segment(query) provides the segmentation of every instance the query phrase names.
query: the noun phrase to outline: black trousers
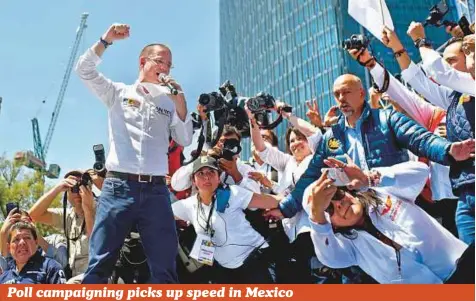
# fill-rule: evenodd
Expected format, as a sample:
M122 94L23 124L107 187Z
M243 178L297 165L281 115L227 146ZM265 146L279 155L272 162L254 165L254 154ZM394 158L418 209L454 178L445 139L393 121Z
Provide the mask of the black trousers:
M270 248L256 249L250 254L243 264L243 265L235 269L226 268L215 262L213 267L214 283L223 284L270 284L275 283L274 263L270 254Z
M474 242L468 246L468 247L459 259L458 259L455 271L446 279L445 284L475 284L475 244Z

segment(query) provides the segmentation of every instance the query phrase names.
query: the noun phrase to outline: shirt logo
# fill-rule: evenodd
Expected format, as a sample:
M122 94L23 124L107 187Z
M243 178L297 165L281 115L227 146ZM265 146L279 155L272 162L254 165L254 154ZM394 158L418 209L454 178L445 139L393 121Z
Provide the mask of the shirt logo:
M381 214L382 216L386 214L391 210L392 206L392 204L390 196L387 196L387 199L385 204L385 208L382 210Z
M156 106L156 112L161 115L168 116L166 117L170 117L172 116L172 112L168 110L164 109L160 107Z
M339 140L335 138L330 138L327 143L327 147L331 152L335 152L336 151L340 148L341 144Z
M124 106L133 107L139 108L140 106L140 101L139 101L135 99L128 98L124 98L122 102Z

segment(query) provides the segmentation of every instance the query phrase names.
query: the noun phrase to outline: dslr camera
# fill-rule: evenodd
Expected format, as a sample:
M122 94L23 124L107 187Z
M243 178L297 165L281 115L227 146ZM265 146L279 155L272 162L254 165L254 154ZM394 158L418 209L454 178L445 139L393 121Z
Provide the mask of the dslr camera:
M93 168L97 175L103 178L107 177L106 176L107 171L105 167L105 154L104 147L102 144L98 144L93 146L93 150L95 157L95 162L93 166Z
M254 97L248 99L247 104L248 107L250 111L254 114L258 113L259 112L270 110L274 108L276 104L276 102L273 96L261 92Z
M240 144L240 141L236 139L226 139L224 143L224 144L221 157L225 159L225 160L232 161L234 156L239 154L241 152L242 148Z
M346 50L357 49L363 49L367 48L370 42L370 40L367 36L359 34L360 35L354 34L349 39L345 39L342 43L342 48Z
M244 109L246 98L242 97L238 97L235 87L228 80L219 87L219 92L214 92L201 94L198 101L201 105L205 107L207 112L213 112L215 121L215 125L220 127L220 121L233 126L236 127L243 137L249 137L249 124L247 115Z
M76 185L71 188L71 192L75 193L79 193L80 189L80 186L86 186L91 187L92 185L92 179L89 173L86 172L82 174L80 180L78 181Z

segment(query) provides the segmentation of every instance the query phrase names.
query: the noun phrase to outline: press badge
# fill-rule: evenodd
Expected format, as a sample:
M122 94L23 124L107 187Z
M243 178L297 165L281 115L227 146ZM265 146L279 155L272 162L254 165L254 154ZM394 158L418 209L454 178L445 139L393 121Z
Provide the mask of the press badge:
M196 259L200 263L212 266L213 265L214 257L215 247L209 236L207 235L197 233L197 237L191 252L190 253L190 257Z

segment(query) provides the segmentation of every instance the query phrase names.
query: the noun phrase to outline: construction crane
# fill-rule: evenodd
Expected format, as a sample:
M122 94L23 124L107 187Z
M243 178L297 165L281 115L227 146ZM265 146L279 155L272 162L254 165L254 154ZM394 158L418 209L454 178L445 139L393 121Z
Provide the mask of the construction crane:
M46 137L43 145L41 138L38 120L36 117L31 120L32 124L33 133L34 153L30 151L22 152L17 152L15 156L15 161L20 161L27 167L42 171L49 178L58 178L60 171L59 165L55 164L50 164L47 170L46 167L46 157L52 138L59 115L74 64L84 30L87 26L86 21L89 14L84 12L81 16L80 24L76 32L76 36L61 85L57 100L52 114Z

